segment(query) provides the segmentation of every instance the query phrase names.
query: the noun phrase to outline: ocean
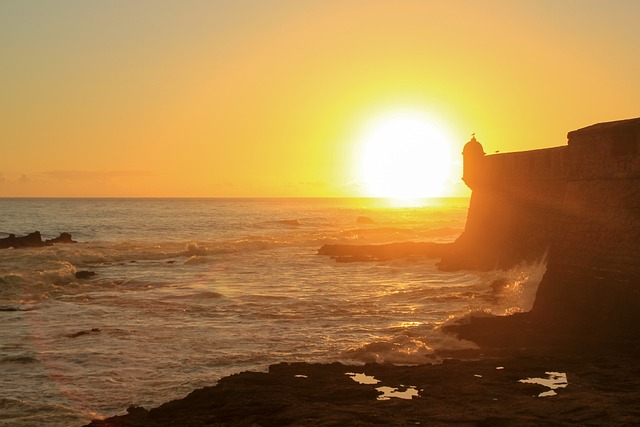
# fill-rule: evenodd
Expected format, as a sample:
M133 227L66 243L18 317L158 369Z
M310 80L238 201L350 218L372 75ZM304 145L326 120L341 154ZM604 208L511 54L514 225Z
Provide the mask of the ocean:
M473 348L475 344L458 340L440 331L442 325L473 313L506 314L530 309L545 265L520 266L509 271L475 272L442 272L437 269L437 260L417 257L374 262L339 263L316 252L324 243L373 244L407 241L451 242L463 232L469 199L439 199L426 201L421 206L397 207L375 199L0 199L0 239L13 233L19 236L38 230L47 239L68 231L78 243L35 248L0 249L0 426L80 426L92 419L124 413L129 405L152 407L184 396L196 388L214 384L220 377L246 370L265 371L269 364L294 361L360 363L376 361L400 364L437 363L435 350ZM76 271L95 271L93 278L77 279Z

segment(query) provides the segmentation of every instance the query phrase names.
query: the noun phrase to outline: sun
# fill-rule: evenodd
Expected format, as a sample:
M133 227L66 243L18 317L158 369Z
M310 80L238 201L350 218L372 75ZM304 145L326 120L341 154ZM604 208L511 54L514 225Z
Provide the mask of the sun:
M452 144L441 127L427 116L418 112L404 112L382 116L373 121L364 132L359 144L357 158L358 180L363 183L367 196L404 200L410 200L443 196L447 188L447 183L452 179Z

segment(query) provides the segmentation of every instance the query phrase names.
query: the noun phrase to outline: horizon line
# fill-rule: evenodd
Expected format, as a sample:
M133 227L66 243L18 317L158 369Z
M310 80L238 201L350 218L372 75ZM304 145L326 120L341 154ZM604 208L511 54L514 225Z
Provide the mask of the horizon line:
M235 200L264 199L357 199L380 200L410 200L401 198L366 196L0 196L0 199L202 199ZM470 196L445 196L423 197L410 198L412 200L458 199L463 199L470 198Z

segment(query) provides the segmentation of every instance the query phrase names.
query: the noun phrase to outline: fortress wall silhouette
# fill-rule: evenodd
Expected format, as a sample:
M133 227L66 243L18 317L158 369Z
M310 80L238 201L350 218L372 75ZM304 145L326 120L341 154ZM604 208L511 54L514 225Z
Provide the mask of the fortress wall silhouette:
M640 337L640 207L640 118L598 124L570 132L567 146L523 152L490 155L477 158L470 168L474 173L464 179L473 191L465 230L442 260L441 267L445 269L467 268L485 270L511 267L523 261L533 261L547 254L547 270L538 290L534 306L530 314L533 321L541 325L574 332L584 329L584 333Z

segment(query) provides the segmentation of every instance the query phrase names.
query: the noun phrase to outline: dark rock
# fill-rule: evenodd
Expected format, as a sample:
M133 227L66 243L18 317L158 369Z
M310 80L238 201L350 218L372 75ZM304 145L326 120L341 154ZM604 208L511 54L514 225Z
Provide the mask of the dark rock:
M0 239L0 248L14 248L39 247L48 246L57 243L76 243L71 238L70 233L62 233L56 238L43 241L39 230L24 236L18 237L11 233L8 237Z
M14 248L33 247L37 247L46 246L46 243L42 241L41 235L39 231L36 231L25 236L17 237L13 234L11 234L6 238L0 239L0 248Z
M29 355L23 354L21 355L7 356L2 358L0 361L2 363L9 363L24 364L39 363L40 361L35 357Z
M96 275L97 274L93 271L89 271L81 270L82 271L78 271L75 273L75 277L79 279L87 279L92 277Z
M67 337L72 338L76 338L81 336L99 333L101 332L101 328L93 328L90 330L85 330L81 331L71 334L66 335Z

